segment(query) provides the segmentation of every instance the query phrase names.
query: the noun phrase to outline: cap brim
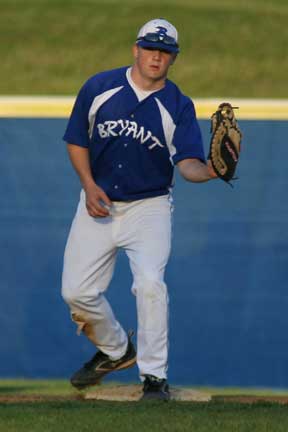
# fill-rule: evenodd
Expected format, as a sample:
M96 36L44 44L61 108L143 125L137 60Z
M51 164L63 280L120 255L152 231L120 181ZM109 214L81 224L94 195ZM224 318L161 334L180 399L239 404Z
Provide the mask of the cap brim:
M171 45L166 44L161 42L151 42L143 40L141 40L136 42L138 46L139 46L142 48L151 48L158 49L166 51L173 53L178 53L179 51L179 47Z

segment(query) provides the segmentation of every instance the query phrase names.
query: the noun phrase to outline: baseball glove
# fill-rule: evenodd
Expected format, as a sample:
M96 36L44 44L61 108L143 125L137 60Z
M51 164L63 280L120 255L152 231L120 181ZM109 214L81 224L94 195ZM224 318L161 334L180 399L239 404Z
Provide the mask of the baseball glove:
M242 134L238 126L233 109L239 108L237 107L232 107L230 103L225 102L220 104L217 110L211 117L211 131L212 135L210 143L210 149L208 157L211 161L213 169L219 178L228 183L233 180L239 157Z

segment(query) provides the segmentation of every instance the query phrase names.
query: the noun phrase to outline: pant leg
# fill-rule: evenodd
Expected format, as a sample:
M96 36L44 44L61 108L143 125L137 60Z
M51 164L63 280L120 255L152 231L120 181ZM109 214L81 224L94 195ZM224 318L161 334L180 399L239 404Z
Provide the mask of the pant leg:
M168 365L168 306L169 300L166 285L164 279L164 272L170 254L171 234L171 204L167 196L145 200L133 210L133 214L129 216L130 220L126 222L130 228L130 238L125 247L129 260L134 279L133 282L132 291L136 296L138 323L137 348L137 361L141 379L143 379L145 374L150 374L160 378L166 378Z
M82 190L81 197L75 217L72 224L65 250L62 280L62 296L70 308L72 318L78 326L78 332L83 331L90 341L102 351L114 359L120 358L125 353L127 346L127 335L115 317L111 308L104 295L113 275L117 249L113 237L113 221L111 217L105 218L93 218L88 214L85 203L85 195Z

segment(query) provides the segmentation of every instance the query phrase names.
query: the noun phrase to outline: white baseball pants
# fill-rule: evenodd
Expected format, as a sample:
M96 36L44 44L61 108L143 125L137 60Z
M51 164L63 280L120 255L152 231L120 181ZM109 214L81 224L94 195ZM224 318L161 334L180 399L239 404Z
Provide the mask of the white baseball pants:
M146 373L161 378L167 378L168 342L168 295L164 277L165 268L170 254L171 232L171 199L168 195L131 202L114 202L110 216L103 218L94 218L89 215L86 208L84 191L82 191L77 211L71 227L65 251L62 284L62 296L70 307L72 319L77 323L79 332L81 331L103 352L115 360L125 354L128 341L126 333L117 320L104 294L110 283L113 273L118 248L123 248L128 256L133 278L132 292L136 297L138 324L137 337L137 361L141 380Z

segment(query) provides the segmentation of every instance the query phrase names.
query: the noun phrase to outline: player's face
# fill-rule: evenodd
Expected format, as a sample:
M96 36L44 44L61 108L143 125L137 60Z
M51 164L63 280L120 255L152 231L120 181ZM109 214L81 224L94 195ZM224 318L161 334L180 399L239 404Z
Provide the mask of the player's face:
M139 47L136 44L133 49L133 52L135 60L135 65L142 76L147 79L158 81L166 78L169 68L173 63L175 59L176 55L167 51L156 49L146 49Z

